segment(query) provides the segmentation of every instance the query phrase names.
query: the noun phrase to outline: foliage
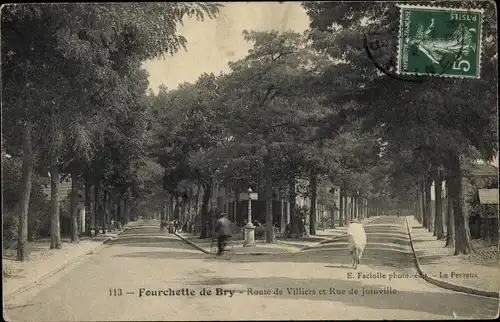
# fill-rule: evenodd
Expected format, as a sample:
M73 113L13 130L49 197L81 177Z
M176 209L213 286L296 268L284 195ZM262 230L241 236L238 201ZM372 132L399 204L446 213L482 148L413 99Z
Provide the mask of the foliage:
M3 241L7 247L15 245L18 233L17 229L18 221L17 215L19 203L19 195L21 195L21 161L16 157L8 157L4 154L2 157L2 182L3 186L2 191L3 198L2 199L3 210L2 214L3 224ZM46 184L46 179L36 175L33 179L33 183L28 218L29 216L29 234L30 240L39 236L47 237L48 232L49 219L48 221L49 204L47 197L41 188Z
M48 133L33 137L34 160L37 173L45 176L49 166L59 166L61 174L75 170L91 183L103 183L105 188L118 203L116 196L132 189L136 197L157 193L158 167L149 158L147 150L150 144L147 129L148 121L145 117L149 101L145 96L148 85L147 74L140 67L144 60L185 49L188 40L177 32L178 25L184 17L214 18L222 5L211 3L136 4L97 4L89 6L85 4L13 5L2 7L2 72L4 76L2 84L2 103L4 115L2 126L7 152L18 157L21 151L20 130L28 123L34 133ZM20 199L18 191L10 191L12 198ZM38 220L30 220L30 225L36 225ZM142 202L132 201L136 208ZM54 207L54 218L58 217Z
M399 8L393 3L303 2L303 6L312 20L310 37L318 50L327 53L337 62L326 70L317 83L319 91L328 91L327 100L336 110L340 104L345 112L336 114L327 124L325 132L335 125L348 124L353 121L361 121L365 131L375 132L386 146L383 158L393 164L392 168L399 168L402 175L407 174L413 179L414 185L434 174L437 168L444 168L448 180L453 181L450 197L453 201L457 239L456 252L469 253L468 234L460 204L461 182L464 161L479 158L490 161L498 151L498 135L497 96L495 88L497 81L497 31L494 23L495 11L492 2L471 2L432 1L431 6L484 8L483 45L483 67L480 79L441 78L434 75L417 76L403 79L395 76L397 35L399 16ZM404 187L407 192L411 191L411 183L393 180L395 186ZM408 202L399 194L398 199ZM385 73L380 72L381 64Z

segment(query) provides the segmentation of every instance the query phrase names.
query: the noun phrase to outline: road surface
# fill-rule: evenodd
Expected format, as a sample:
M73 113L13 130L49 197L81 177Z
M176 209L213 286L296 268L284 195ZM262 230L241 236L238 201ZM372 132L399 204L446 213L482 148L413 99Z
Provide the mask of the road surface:
M155 221L145 221L127 232L111 244L105 245L97 252L88 256L36 287L10 300L6 305L8 316L15 321L150 320L190 320L329 319L442 319L491 318L497 315L498 305L497 300L453 292L436 287L416 276L403 219L394 217L381 217L366 227L369 243L358 271L352 269L345 242L324 245L315 249L293 254L251 256L247 255L235 255L230 261L215 259L192 248L176 238L159 231L159 224Z

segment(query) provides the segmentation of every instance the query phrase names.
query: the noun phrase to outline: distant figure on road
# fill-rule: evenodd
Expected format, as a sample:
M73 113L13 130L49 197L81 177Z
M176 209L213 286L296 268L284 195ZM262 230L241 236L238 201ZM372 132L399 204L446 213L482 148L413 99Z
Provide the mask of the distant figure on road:
M231 229L231 221L227 218L227 214L225 213L221 213L220 215L219 213L219 218L215 226L214 232L217 237L218 246L218 250L217 255L221 255L223 252L226 246L228 241L231 237L232 236Z

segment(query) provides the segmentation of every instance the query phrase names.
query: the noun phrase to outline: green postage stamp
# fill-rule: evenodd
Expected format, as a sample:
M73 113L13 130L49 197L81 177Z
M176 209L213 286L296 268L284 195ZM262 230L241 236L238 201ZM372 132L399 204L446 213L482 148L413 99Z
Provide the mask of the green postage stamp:
M481 48L483 13L482 9L464 9L436 7L413 5L398 5L400 12L399 42L398 51L398 73L402 75L434 75L446 77L479 78L481 67Z

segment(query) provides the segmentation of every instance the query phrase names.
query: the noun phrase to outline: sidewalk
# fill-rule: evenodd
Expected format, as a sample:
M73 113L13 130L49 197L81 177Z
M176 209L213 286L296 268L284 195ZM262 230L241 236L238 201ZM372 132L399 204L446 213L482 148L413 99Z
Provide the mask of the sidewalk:
M500 270L498 258L478 258L477 254L461 255L454 256L454 248L448 247L444 247L446 241L442 240L438 240L417 221L414 216L406 216L407 220L413 248L416 258L417 269L422 271L429 278L428 282L451 290L479 295L498 298L498 293L500 289ZM498 255L498 245L497 247L497 257Z
M92 254L98 247L119 235L129 227L133 226L135 222L125 225L121 231L115 231L93 237L80 237L80 243L74 244L67 238L62 239L62 245L61 249L50 249L50 239L45 239L32 242L28 242L28 260L21 262L16 260L16 250L8 250L3 254L2 271L3 297L5 301L41 282L55 274L88 254Z

